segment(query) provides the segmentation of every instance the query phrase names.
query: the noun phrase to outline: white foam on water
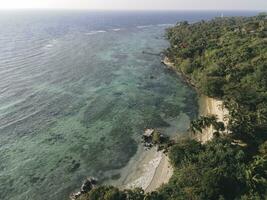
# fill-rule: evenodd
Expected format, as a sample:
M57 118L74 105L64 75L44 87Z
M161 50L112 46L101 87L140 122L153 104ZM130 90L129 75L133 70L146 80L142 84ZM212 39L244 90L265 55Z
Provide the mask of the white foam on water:
M118 31L121 31L123 29L118 28L117 29L113 29L111 30L116 32Z
M100 30L96 31L92 31L84 34L87 35L95 35L100 33L104 33L108 32L103 30Z
M57 42L57 40L56 39L52 39L52 40L48 42L49 43L44 46L45 49L49 49L53 47Z
M137 26L137 28L142 29L152 27L155 25L146 25L144 26Z
M104 33L108 31L100 30L95 32L100 33Z
M53 47L53 44L48 44L44 47L47 48Z
M161 27L165 27L166 25L166 27L170 26L174 26L174 24L158 24L157 26Z

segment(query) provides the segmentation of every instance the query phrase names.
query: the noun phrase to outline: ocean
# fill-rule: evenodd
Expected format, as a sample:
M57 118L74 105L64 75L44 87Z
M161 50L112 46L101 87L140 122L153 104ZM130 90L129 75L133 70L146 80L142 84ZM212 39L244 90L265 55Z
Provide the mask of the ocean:
M201 12L179 11L173 12L153 11L122 11L118 12L98 11L50 11L44 10L26 11L0 11L0 200L40 200L49 199L58 200L67 199L70 193L80 187L82 180L89 176L93 176L99 179L100 183L115 181L120 177L120 171L136 153L138 148L141 144L141 136L145 128L157 128L165 134L172 136L186 133L190 121L198 115L197 94L176 75L163 68L159 54L168 47L168 42L164 39L165 29L173 25L178 21L185 20L192 22L209 19L217 16L221 16L221 12L206 11ZM257 12L233 12L224 12L224 16L245 15L253 15Z

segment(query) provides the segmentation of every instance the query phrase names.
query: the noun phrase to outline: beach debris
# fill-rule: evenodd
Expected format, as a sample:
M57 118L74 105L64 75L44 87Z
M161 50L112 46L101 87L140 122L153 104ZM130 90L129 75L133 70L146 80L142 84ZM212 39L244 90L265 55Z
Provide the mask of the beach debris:
M71 200L75 200L79 198L81 195L86 193L90 191L94 188L96 187L97 183L97 179L93 177L87 177L89 178L85 179L80 189L80 191L71 194L70 197Z

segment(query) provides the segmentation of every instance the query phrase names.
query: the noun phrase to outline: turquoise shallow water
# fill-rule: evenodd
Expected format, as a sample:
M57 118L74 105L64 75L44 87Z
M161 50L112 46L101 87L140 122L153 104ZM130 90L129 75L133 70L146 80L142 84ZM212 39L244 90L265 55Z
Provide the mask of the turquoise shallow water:
M118 169L114 175L113 170L122 168L136 152L144 128L161 128L162 131L171 129L168 121L173 119L177 120L177 132L182 133L186 130L190 118L195 117L197 112L196 94L175 75L165 70L160 61L160 56L144 54L143 51L158 54L168 47L168 43L163 36L167 25L162 22L173 23L178 19L174 14L143 16L132 14L125 19L125 13L118 16L113 13L108 16L101 14L89 16L83 14L50 13L14 14L1 16L0 21L1 34L0 65L0 200L41 200L48 199L61 200L68 197L69 193L80 186L82 180L88 176L95 176L102 182L119 176ZM199 19L199 15L194 15L193 20ZM206 15L206 19L216 14Z

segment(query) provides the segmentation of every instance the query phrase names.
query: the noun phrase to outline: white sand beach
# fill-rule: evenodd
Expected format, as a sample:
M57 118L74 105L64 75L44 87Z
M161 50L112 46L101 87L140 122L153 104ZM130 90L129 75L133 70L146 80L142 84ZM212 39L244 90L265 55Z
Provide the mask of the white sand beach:
M218 121L223 122L226 126L228 122L228 121L226 117L229 113L227 109L223 107L223 101L208 97L204 95L201 95L199 99L199 116L216 115L218 120ZM214 130L212 126L208 128L206 128L200 135L200 133L196 136L198 141L202 141L200 142L205 143L208 141L212 139Z
M167 156L161 151L157 151L156 147L146 151L140 152L133 158L127 166L122 174L122 177L126 178L122 181L121 189L125 189L142 188L146 192L150 192L155 190L163 184L168 182L171 177L173 173L173 169L171 165ZM127 173L125 176L123 173Z

